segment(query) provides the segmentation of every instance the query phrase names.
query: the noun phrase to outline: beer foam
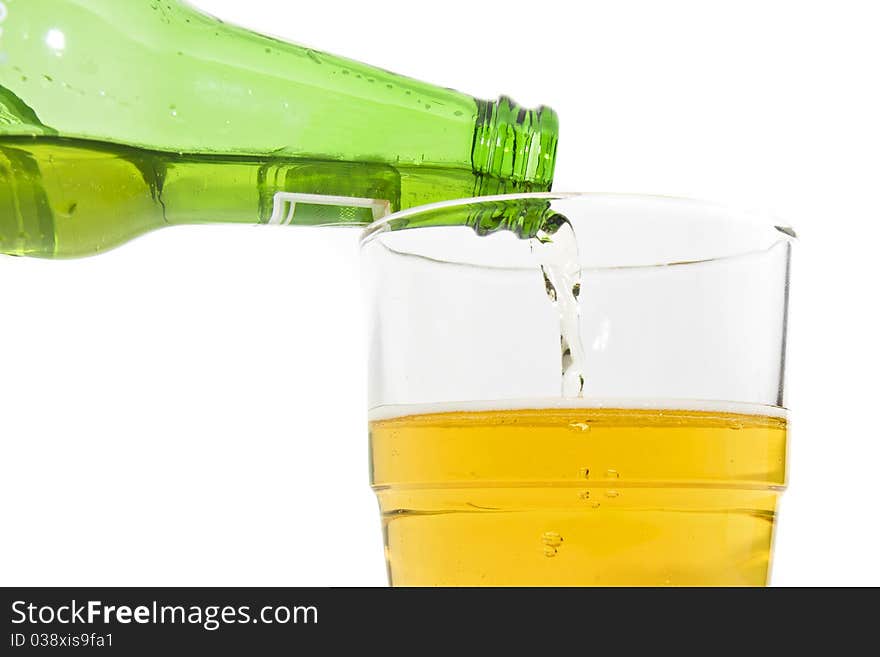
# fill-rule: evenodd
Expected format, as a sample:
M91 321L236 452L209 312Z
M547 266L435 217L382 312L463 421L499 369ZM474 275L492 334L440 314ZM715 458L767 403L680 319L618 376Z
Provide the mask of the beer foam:
M442 402L411 404L400 404L378 405L370 409L368 415L370 422L415 415L460 412L531 410L552 409L599 409L603 408L645 410L669 410L731 413L747 415L787 418L788 410L782 407L755 403L714 400L682 399L625 398L535 398L505 400Z

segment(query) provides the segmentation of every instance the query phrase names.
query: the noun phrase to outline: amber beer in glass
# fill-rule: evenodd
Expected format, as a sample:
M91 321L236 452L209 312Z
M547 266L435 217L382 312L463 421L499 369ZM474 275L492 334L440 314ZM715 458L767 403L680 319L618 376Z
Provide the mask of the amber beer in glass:
M768 582L777 503L786 481L787 414L783 386L789 261L793 231L741 213L701 202L635 196L538 194L445 203L395 215L367 231L362 245L369 300L371 477L381 508L389 577L392 585L764 585ZM572 249L549 261L542 249L562 232L541 235L535 216L563 218L575 237ZM572 393L561 381L561 371L581 357L582 390ZM565 307L558 281L574 282L576 305ZM566 322L577 330L565 337Z

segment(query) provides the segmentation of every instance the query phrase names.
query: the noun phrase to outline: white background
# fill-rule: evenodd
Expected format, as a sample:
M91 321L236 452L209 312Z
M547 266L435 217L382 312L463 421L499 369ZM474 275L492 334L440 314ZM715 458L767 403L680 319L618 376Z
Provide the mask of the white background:
M101 257L69 262L0 258L0 584L37 585L383 585L385 577L377 508L367 482L365 354L355 231L252 227L187 227L153 233ZM525 105L550 104L561 114L562 130L555 189L562 191L622 191L694 196L774 213L800 232L793 269L789 394L793 423L789 488L781 505L773 583L777 585L880 584L877 489L880 437L874 420L878 366L877 275L880 256L880 101L877 82L880 42L874 2L688 1L397 1L288 3L277 0L198 0L197 5L227 20L483 97L508 93Z

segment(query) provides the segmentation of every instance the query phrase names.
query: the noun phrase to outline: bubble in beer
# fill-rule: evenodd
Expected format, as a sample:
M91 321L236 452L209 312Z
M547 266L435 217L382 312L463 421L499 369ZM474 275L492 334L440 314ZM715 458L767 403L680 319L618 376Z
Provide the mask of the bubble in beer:
M615 469L608 469L606 472L606 478L611 479L617 479L620 477L619 472Z
M544 546L544 555L547 557L554 557L558 554L558 549L561 545L564 539L558 532L548 531L543 534L541 539Z
M611 489L609 489L605 491L605 496L609 498L616 498L620 495L619 491Z

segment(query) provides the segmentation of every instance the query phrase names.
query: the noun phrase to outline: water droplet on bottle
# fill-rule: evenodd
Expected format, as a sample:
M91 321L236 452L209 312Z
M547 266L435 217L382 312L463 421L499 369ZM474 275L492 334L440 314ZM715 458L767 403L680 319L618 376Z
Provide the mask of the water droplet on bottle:
M464 113L460 110L456 110L454 113L455 116L462 116L463 114Z
M176 106L177 105L171 105L169 106L169 110L172 117L176 117L178 114Z
M595 509L599 508L600 507L600 503L598 502L592 502L590 506Z
M579 478L588 479L589 479L590 473L590 469L588 468L581 468L578 472L578 474Z
M591 430L591 426L589 424L582 422L577 422L575 423L570 423L570 428L584 432L588 432Z
M617 479L621 476L620 475L618 471L614 469L608 469L606 472L606 478L611 479Z
M431 107L431 105L426 103L424 107L425 107L426 110L429 110Z
M584 491L579 494L579 499L584 500L586 500L585 501L590 499L590 491Z
M617 490L609 489L605 491L605 496L608 498L617 498L620 494Z

